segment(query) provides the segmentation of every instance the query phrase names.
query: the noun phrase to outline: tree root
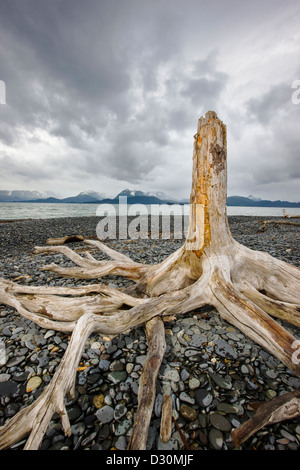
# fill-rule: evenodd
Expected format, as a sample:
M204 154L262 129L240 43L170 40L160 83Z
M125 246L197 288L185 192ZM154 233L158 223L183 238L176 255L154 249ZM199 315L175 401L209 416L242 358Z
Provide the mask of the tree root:
M70 428L64 403L65 394L74 392L76 370L87 338L93 332L105 335L124 333L140 325L145 325L148 344L148 353L140 383L137 413L129 444L130 449L145 449L155 394L155 382L165 349L163 318L187 313L205 305L214 305L222 318L238 328L285 364L296 376L300 377L300 366L294 355L295 337L276 321L273 317L281 319L299 327L300 299L299 294L300 270L265 253L251 250L237 243L230 234L226 213L226 128L213 112L209 112L199 120L198 131L195 136L190 221L188 236L182 247L159 264L150 266L136 262L104 245L100 240L83 240L88 245L96 246L111 259L98 261L89 252L84 258L64 245L36 247L35 253L61 253L74 263L76 267L62 267L52 263L42 268L65 276L98 280L107 275L120 275L134 281L133 285L125 289L112 288L99 283L80 287L23 286L0 278L0 302L14 308L23 316L43 327L73 333L64 357L51 382L34 404L22 409L0 429L0 449L9 447L29 433L25 449L35 449L39 447L53 413L57 411L60 415L65 433L70 435ZM292 397L288 396L261 409L258 417L234 431L234 442L244 442L249 434L275 419L299 415L299 396L296 392ZM165 415L163 421L170 423Z

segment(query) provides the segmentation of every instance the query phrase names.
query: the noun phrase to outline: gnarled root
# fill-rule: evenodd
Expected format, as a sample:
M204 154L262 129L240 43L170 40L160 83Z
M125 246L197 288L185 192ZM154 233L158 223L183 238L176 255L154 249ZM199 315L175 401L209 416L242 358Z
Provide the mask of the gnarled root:
M76 325L66 352L50 384L38 398L34 403L21 410L0 429L0 448L3 449L11 446L29 434L24 450L37 450L41 443L50 421L55 412L59 413L65 435L71 435L70 424L64 402L64 396L67 394L74 397L74 386L77 368L86 340L92 331L97 329L98 317L92 314L86 314L79 319Z
M140 383L138 412L129 444L130 449L145 448L155 391L155 381L165 348L162 316L188 313L206 304L215 306L223 319L234 325L280 360L300 378L300 364L294 358L296 338L271 317L279 318L296 326L300 325L300 269L278 260L265 253L251 250L237 243L231 236L226 215L226 128L213 112L208 112L205 117L200 119L194 145L190 221L187 239L182 247L158 265L151 266L138 263L106 246L99 240L83 240L88 245L96 246L111 259L98 261L88 251L84 258L66 246L36 247L36 253L60 253L75 263L75 267L62 267L52 264L42 268L62 275L88 279L98 279L111 274L124 276L134 281L134 285L122 290L99 284L71 288L46 286L42 287L24 286L0 279L0 302L15 308L21 315L33 321L42 327L73 332L67 351L50 384L34 404L21 410L0 429L0 448L8 447L30 433L25 449L38 449L52 414L57 411L60 415L65 433L70 434L70 428L64 404L64 395L71 392L75 382L76 369L87 338L92 331L102 334L119 334L145 323L149 349ZM249 423L245 423L233 433L234 441L239 443L265 424L299 415L299 392L294 392L263 405Z

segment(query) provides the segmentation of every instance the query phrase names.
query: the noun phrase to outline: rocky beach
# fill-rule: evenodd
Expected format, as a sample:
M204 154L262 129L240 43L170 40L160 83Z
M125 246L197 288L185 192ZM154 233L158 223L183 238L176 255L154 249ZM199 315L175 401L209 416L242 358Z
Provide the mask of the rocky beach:
M220 317L212 307L203 307L165 323L167 349L158 375L156 399L150 429L147 449L152 450L185 450L189 448L204 450L233 450L231 431L252 416L259 403L300 387L300 380L278 360ZM137 407L138 384L147 352L147 342L143 325L114 337L91 335L86 344L77 373L75 398L66 403L72 431L70 438L64 435L58 415L54 415L43 441L41 450L126 450ZM44 329L18 315L13 308L0 304L0 427L22 408L32 403L49 383L68 346L70 334ZM52 262L70 267L73 263L60 254L33 254L34 246L44 246L48 238L70 235L81 235L85 238L96 238L97 217L80 217L76 218L26 220L0 223L0 277L29 285L74 286L96 282L87 280L64 278L50 272L39 270L44 265ZM253 249L263 251L294 265L300 267L300 226L270 224L261 232L262 217L228 216L232 236L239 242ZM300 419L294 419L266 427L259 431L240 447L241 450L300 450ZM182 245L183 238L149 239L111 239L105 241L110 247L146 264L159 263ZM159 436L162 401L164 393L172 394L174 419L172 435L167 443L162 442ZM106 257L94 247L79 242L72 244L71 248L80 253L88 250L96 259ZM115 276L108 276L101 281L116 287L125 287L132 282ZM299 329L287 324L283 325L300 340ZM24 439L11 448L21 450L25 444Z

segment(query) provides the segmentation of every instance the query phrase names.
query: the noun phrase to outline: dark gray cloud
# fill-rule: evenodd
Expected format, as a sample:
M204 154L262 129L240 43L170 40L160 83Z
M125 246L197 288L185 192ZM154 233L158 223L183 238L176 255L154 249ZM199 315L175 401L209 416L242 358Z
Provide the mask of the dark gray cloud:
M114 194L129 184L145 190L171 190L173 196L189 196L191 174L192 144L198 118L210 109L215 110L227 125L230 140L229 149L230 186L240 192L249 188L249 192L265 191L276 196L276 183L280 184L280 198L300 199L290 181L299 178L299 141L297 125L300 107L291 104L291 82L298 78L296 62L299 46L296 23L298 8L293 1L266 0L249 2L233 0L206 2L199 0L155 0L142 2L138 0L88 0L84 2L77 0L12 0L0 3L0 79L5 81L7 90L7 105L0 105L0 164L3 189L57 189L58 193L68 195L88 188ZM276 69L276 81L272 81L272 73Z

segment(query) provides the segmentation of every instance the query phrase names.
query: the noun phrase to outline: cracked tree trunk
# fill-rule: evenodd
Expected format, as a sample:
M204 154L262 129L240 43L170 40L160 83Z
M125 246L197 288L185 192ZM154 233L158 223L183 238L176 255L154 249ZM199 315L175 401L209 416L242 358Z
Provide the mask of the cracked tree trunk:
M84 258L66 246L36 247L36 253L50 252L63 254L76 265L68 268L51 264L42 268L65 276L97 280L108 275L121 275L133 280L135 285L123 290L108 287L98 282L92 285L73 288L42 286L23 286L0 278L0 302L15 308L21 315L35 322L42 327L73 332L64 357L52 381L35 403L21 410L0 429L0 448L7 448L29 434L25 449L38 449L54 411L59 411L66 435L71 433L64 404L64 395L73 390L76 376L76 368L89 333L114 334L123 333L139 325L145 325L149 350L142 376L140 380L139 403L136 418L129 445L129 449L145 449L146 437L141 437L140 430L148 431L155 395L155 382L164 351L163 316L185 314L205 305L214 305L222 318L232 324L278 358L296 375L300 378L300 366L295 354L296 339L273 318L280 318L296 326L300 327L300 301L299 296L300 270L263 252L251 250L235 241L230 233L226 211L227 182L226 127L218 118L215 113L211 111L199 119L197 132L194 138L192 185L190 203L190 217L187 237L183 246L158 265L147 265L134 262L130 258L107 247L101 241L83 240L86 244L96 246L110 257L111 261L98 261L87 252ZM241 443L262 426L269 422L271 414L280 420L297 415L299 398L297 392L288 405L282 406L282 402L270 401L267 408L242 428L235 430L235 442ZM164 423L171 423L165 414Z

